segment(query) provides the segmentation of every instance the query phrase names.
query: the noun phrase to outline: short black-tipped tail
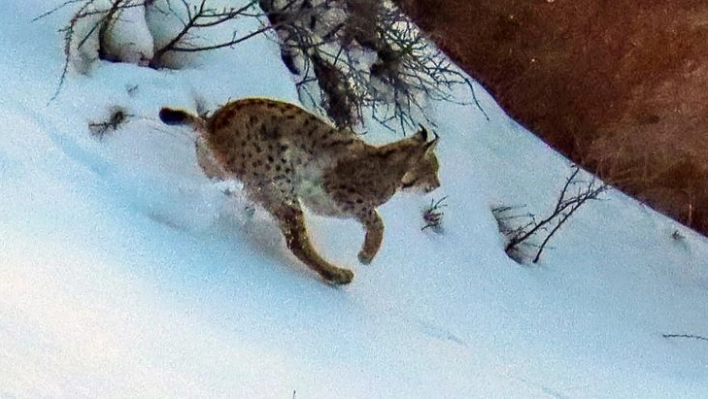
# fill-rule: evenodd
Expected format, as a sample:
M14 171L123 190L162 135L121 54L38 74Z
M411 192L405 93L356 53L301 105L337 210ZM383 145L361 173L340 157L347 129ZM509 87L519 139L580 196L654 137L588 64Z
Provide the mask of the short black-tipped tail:
M159 117L162 122L168 125L190 125L194 123L194 117L188 113L184 111L170 108L162 108L159 113Z

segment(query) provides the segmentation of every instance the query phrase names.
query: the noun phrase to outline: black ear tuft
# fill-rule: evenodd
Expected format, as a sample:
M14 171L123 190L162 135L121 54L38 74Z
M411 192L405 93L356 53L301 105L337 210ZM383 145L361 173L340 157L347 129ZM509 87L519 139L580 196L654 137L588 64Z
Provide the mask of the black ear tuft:
M422 141L425 142L428 140L428 133L425 127L421 124L419 124L420 128L419 134L422 136Z
M169 108L162 108L159 113L159 117L162 122L169 125L181 125L190 123L190 118L189 114L183 111Z
M420 126L420 130L416 132L413 136L410 137L410 141L411 140L420 144L424 144L427 141L428 137L428 133L426 129L421 125L418 126Z

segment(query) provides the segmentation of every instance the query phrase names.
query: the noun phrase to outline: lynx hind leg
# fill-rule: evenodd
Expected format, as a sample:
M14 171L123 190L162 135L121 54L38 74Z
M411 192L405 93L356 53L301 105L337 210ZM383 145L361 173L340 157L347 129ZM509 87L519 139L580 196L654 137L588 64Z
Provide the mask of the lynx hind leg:
M208 178L222 180L226 179L226 174L222 166L218 161L208 146L205 139L200 137L196 140L195 145L198 164L204 173Z
M373 259L379 250L383 239L384 225L382 220L374 208L360 212L357 216L358 220L363 224L366 230L365 238L363 246L358 255L359 261L363 264L370 264Z
M280 205L277 209L270 209L273 214L278 220L289 249L295 256L309 267L315 271L325 280L330 283L337 285L347 284L351 282L354 275L352 271L334 266L322 258L311 245L307 231L305 226L303 213L301 209L298 205Z

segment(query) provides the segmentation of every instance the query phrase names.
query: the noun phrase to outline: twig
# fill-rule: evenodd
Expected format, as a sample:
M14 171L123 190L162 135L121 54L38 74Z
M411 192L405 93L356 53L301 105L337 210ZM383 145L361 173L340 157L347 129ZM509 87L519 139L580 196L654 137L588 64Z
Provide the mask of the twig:
M221 11L217 11L207 6L207 0L201 0L197 6L191 7L187 0L180 0L186 10L187 16L187 20L182 22L183 28L168 42L160 48L155 51L149 66L155 68L162 66L163 58L168 52L195 52L208 51L233 46L272 29L272 27L264 27L243 36L236 38L236 32L234 32L232 40L212 45L188 46L179 44L184 44L185 40L194 30L210 28L234 19L244 14L256 5L257 1L253 0L241 7L236 9L228 9Z
M708 338L702 336L690 334L662 334L662 337L667 338L684 338L700 340L704 341L708 341Z
M492 211L499 226L499 230L508 238L505 251L508 255L516 260L524 258L519 252L519 246L524 245L530 245L530 239L542 232L546 232L545 236L541 241L540 245L534 245L537 249L531 262L538 263L542 253L551 239L576 211L589 200L594 200L608 188L604 183L598 186L594 178L583 187L578 189L574 195L570 194L570 188L578 183L577 178L580 172L580 168L573 164L571 174L566 180L558 196L553 209L549 215L537 222L533 214L502 216L514 207L504 206L494 207ZM509 220L518 217L525 217L530 219L528 223L515 228L510 227Z

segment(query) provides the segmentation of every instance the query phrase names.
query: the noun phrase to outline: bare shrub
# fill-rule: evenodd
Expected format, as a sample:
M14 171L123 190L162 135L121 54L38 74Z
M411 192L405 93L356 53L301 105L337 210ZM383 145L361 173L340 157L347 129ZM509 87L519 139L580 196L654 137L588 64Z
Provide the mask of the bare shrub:
M423 212L423 219L425 223L421 230L429 229L436 233L442 233L443 229L442 224L444 213L441 208L445 208L448 205L444 203L447 197L443 197L438 200L432 199L430 204Z
M242 7L217 9L209 4L208 0L189 1L185 0L67 0L59 6L39 16L35 20L41 19L65 7L77 7L68 22L59 32L63 32L65 60L58 87L54 97L58 94L72 65L79 73L86 73L94 62L99 59L114 62L127 62L154 68L169 67L174 66L165 60L174 53L192 53L230 47L269 30L271 26L265 26L255 31L241 34L235 31L229 39L216 43L197 43L198 31L212 28L242 16L255 17L261 15L254 0ZM146 10L164 14L174 19L182 27L157 47L145 17ZM129 29L119 24L131 23ZM130 12L130 18L125 17Z
M72 6L78 6L69 21L60 31L64 37L64 52L65 60L60 78L59 84L53 98L57 96L65 80L71 66L81 73L86 73L97 59L104 59L110 61L125 61L140 64L146 64L148 59L152 57L152 43L149 43L149 49L140 47L138 43L133 42L121 43L113 37L112 32L120 18L125 12L140 11L152 0L113 0L109 1L91 0L67 0L59 6L37 17L34 21L44 18L65 7ZM131 18L138 17L131 14Z
M478 105L471 81L454 67L447 59L390 0L253 0L240 7L215 8L208 0L66 0L63 4L39 17L44 17L66 6L77 7L63 31L66 58L57 93L63 84L71 63L84 73L96 59L120 62L130 62L155 68L176 66L168 60L176 54L188 54L230 47L270 30L276 31L284 63L295 76L300 102L309 108L322 110L338 127L349 128L362 123L366 115L388 128L404 131L417 125L417 120L424 119L429 124L435 125L426 115L428 101L453 101L453 88L460 85L469 89L474 103ZM234 32L228 39L215 43L206 43L199 39L204 30L211 29L241 17L258 18L262 23L261 27L249 32ZM181 26L169 35L156 41L147 17L147 11L172 18L172 23ZM133 42L120 39L126 32L141 30L143 34ZM136 25L122 31L120 25L128 12Z
M268 25L254 31L242 34L235 31L230 39L215 43L208 44L195 42L199 31L216 27L240 17L252 17L260 15L257 8L257 1L254 0L239 8L226 8L218 9L211 6L207 0L192 1L184 0L154 0L152 7L160 12L173 15L179 20L182 27L168 40L157 48L152 59L148 65L153 68L170 67L165 61L165 57L171 53L193 53L213 50L230 47L249 39L271 29Z
M115 107L110 110L110 115L106 120L95 122L91 122L88 126L92 136L101 139L106 135L115 131L129 119L130 115L121 107Z
M539 220L531 213L510 213L519 207L499 206L492 208L492 212L499 226L499 230L507 239L505 251L509 257L520 263L527 263L528 259L537 264L545 247L554 235L580 207L590 200L596 200L601 194L607 190L607 185L597 181L594 177L589 181L578 180L581 169L575 165L571 167L571 172L560 192L553 208L549 215Z
M404 132L418 124L414 121L420 117L433 124L426 116L426 102L430 100L452 101L452 88L462 84L469 88L475 100L472 83L452 66L442 53L428 41L417 27L396 7L389 1L365 0L260 0L259 4L277 33L284 63L297 78L296 84L301 102L310 108L321 109L340 127L350 128L362 122L365 115L370 115L373 119L389 129L398 128Z

